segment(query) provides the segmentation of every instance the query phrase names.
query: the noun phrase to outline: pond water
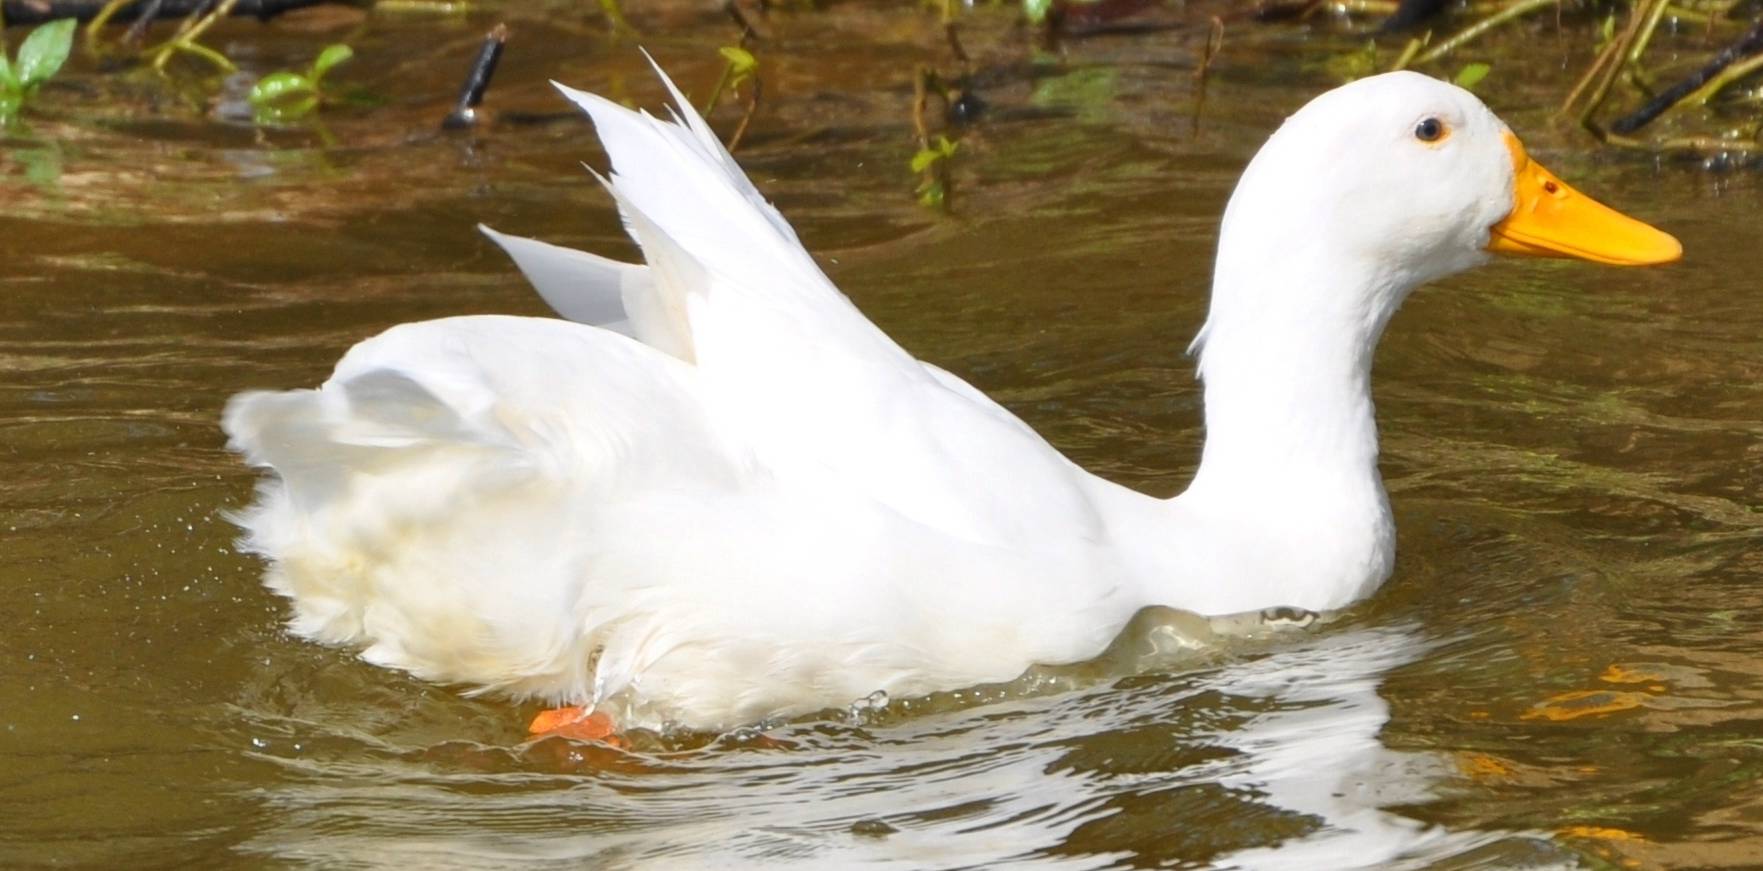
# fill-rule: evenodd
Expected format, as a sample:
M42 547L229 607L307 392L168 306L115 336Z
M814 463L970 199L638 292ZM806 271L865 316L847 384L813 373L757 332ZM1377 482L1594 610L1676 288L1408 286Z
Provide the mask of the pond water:
M1756 176L1599 151L1547 118L1564 79L1497 65L1480 89L1544 161L1573 184L1680 236L1688 253L1674 268L1622 271L1551 262L1502 263L1419 292L1392 324L1376 363L1385 470L1400 529L1399 566L1385 591L1337 621L1132 675L1069 678L830 714L681 747L654 739L632 751L523 738L533 706L459 696L292 638L225 516L250 500L255 476L224 450L216 414L239 389L315 385L350 344L398 322L462 313L547 313L473 223L630 257L610 204L576 162L603 160L587 125L565 115L546 78L658 107L661 93L633 47L571 4L504 5L515 35L488 101L497 121L464 135L435 130L495 9L468 17L323 14L221 27L216 43L248 70L213 103L80 61L45 92L28 130L0 142L0 728L0 864L494 866L549 858L605 867L1099 867L1763 866L1763 518L1757 513L1763 438L1763 187ZM1162 496L1179 490L1199 455L1198 389L1183 350L1202 320L1217 219L1238 171L1283 115L1334 82L1319 58L1359 43L1321 30L1232 23L1197 126L1192 73L1213 8L1153 9L1144 19L1171 26L1069 41L1060 60L1037 65L1009 9L976 9L965 26L989 114L960 141L951 216L914 204L910 107L914 66L949 62L933 14L841 3L771 16L758 49L767 91L739 158L845 290L902 344L1000 398L1087 468ZM302 64L331 40L351 42L358 58L332 75L379 101L325 110L321 128L254 131L239 100L252 75ZM645 43L691 93L707 92L732 26L708 5L631 9ZM1517 33L1496 46L1555 52L1562 70L1584 61L1584 47Z

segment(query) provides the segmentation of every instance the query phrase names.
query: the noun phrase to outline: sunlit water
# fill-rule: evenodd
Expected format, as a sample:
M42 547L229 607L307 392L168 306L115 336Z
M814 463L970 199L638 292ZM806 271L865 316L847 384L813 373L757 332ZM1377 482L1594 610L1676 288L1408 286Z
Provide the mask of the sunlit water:
M1763 706L1756 511L1763 410L1763 227L1758 180L1617 155L1587 156L1544 117L1556 94L1499 66L1482 88L1557 173L1682 237L1683 265L1641 272L1547 263L1502 264L1421 292L1394 322L1378 360L1377 393L1401 551L1394 580L1375 600L1328 624L1224 642L1147 667L1132 654L1171 637L1147 619L1110 662L1026 682L848 711L696 741L644 740L632 751L522 739L528 708L424 685L291 638L223 514L249 500L253 477L223 450L215 415L237 389L314 385L348 345L398 321L471 312L544 313L510 266L470 229L475 221L614 254L629 254L606 199L575 165L599 157L585 124L528 117L561 110L546 77L656 105L660 96L629 42L608 43L591 15L525 11L491 98L505 120L475 135L433 132L488 18L326 18L234 27L231 50L253 71L302 64L324 40L349 37L360 57L340 77L385 98L378 108L327 111L326 130L256 133L237 119L239 82L209 116L165 100L153 87L80 69L47 93L32 133L0 144L0 616L0 865L67 863L489 866L563 857L607 867L960 866L1499 867L1616 863L1742 867L1763 864ZM1173 29L1071 42L1062 61L1036 66L1005 11L975 13L967 35L992 112L961 144L951 218L912 202L911 68L946 61L932 15L840 5L773 18L762 48L767 98L740 157L845 289L904 345L995 394L1088 468L1161 495L1179 490L1198 455L1198 395L1183 348L1201 320L1216 221L1237 171L1282 115L1328 84L1309 31L1234 25L1197 128L1191 74L1206 9L1156 11ZM713 82L729 26L714 10L637 11L646 42L695 94Z

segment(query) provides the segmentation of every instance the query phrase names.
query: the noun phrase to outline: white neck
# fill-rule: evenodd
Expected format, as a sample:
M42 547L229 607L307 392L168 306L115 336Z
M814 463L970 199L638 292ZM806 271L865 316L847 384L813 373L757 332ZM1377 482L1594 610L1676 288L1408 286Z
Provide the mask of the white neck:
M1264 486L1285 490L1292 477L1374 475L1378 450L1370 389L1370 371L1375 347L1394 304L1408 288L1391 286L1394 277L1330 255L1322 242L1312 242L1308 248L1262 255L1255 251L1221 250L1214 286L1214 303L1200 340L1199 372L1204 384L1206 439L1202 461L1192 489L1222 487L1240 491Z
M1222 239L1210 317L1199 341L1207 436L1200 467L1188 491L1166 504L1164 555L1145 582L1149 601L1216 614L1285 606L1327 611L1367 595L1388 576L1394 557L1393 524L1377 467L1378 445L1370 383L1371 358L1386 321L1414 282L1369 262L1358 262L1315 236L1279 251L1262 235Z

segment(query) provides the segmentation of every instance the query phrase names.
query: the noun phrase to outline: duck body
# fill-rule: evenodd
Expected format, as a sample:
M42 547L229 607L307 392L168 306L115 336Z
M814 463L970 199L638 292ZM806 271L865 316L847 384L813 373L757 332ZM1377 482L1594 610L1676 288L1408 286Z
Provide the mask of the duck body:
M562 701L617 700L621 723L729 726L851 701L877 690L910 695L1013 678L1029 663L1078 660L1101 650L1138 605L1125 568L1095 523L1090 533L985 530L986 538L949 532L894 509L831 471L770 467L751 445L727 438L707 409L696 368L609 331L558 320L478 316L402 325L353 348L320 390L241 399L228 428L282 475L243 519L252 551L275 555L268 584L294 602L296 635L363 648L365 659L431 679ZM1053 469L1066 500L1083 500L1081 472ZM1025 498L1020 527L1050 521Z
M240 520L248 548L269 560L268 586L293 601L292 631L428 679L613 712L622 728L675 724L707 730L844 705L878 690L906 696L1012 679L1032 665L1077 662L1099 654L1138 609L1155 604L1218 615L1278 606L1333 610L1372 593L1391 573L1395 533L1381 482L1369 385L1371 353L1387 319L1413 285L1484 260L1491 227L1512 212L1516 157L1503 149L1470 151L1464 172L1495 195L1406 194L1440 216L1434 239L1408 203L1386 222L1379 198L1404 180L1357 188L1368 214L1340 233L1304 223L1356 190L1310 192L1282 210L1271 192L1328 164L1331 132L1381 124L1411 138L1413 110L1448 119L1463 139L1498 137L1504 127L1466 91L1407 74L1348 94L1349 122L1314 103L1290 120L1251 166L1226 215L1211 314L1199 341L1209 440L1193 486L1176 499L1151 498L1083 472L981 391L902 350L841 295L675 90L683 115L667 122L564 88L593 118L616 172L606 183L649 264L625 264L487 230L565 319L476 316L400 325L351 349L319 389L240 394L222 421L236 451L275 473ZM1397 256L1374 243L1379 233L1399 236Z

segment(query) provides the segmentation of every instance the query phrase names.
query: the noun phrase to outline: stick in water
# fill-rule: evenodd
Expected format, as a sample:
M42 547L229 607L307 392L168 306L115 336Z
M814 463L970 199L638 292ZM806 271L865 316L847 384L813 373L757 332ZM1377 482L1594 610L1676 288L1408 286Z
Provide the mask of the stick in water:
M507 39L508 31L505 24L498 24L487 35L466 78L454 109L442 122L443 129L460 129L474 126L478 120L477 108L489 86Z

